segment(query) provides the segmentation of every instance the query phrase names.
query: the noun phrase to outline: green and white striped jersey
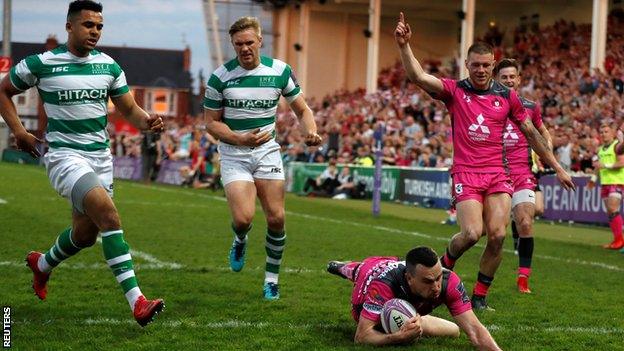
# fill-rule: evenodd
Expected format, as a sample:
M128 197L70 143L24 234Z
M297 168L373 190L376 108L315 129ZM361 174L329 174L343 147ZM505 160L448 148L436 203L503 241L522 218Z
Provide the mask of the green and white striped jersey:
M106 150L109 146L108 134L106 129L108 112L107 108L108 98L123 95L129 91L124 73L118 64L109 56L93 49L87 57L78 57L69 52L65 44L42 54L28 56L10 70L10 80L16 88L23 91L37 85L48 119L46 138L50 149L67 148L84 151L93 151Z
M241 133L260 127L264 131L274 132L276 113L280 96L284 96L288 103L292 103L301 93L300 88L289 65L282 61L262 56L258 67L251 70L247 70L240 66L236 58L228 62L216 69L209 79L205 93L204 108L212 110L223 110L223 121L231 130Z

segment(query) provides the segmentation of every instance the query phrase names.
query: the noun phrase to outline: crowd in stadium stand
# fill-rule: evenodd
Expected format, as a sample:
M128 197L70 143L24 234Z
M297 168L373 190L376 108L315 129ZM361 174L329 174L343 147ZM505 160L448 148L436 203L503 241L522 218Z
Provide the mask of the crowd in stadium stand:
M523 88L519 91L521 95L541 104L544 121L551 133L556 155L563 167L574 172L582 172L592 168L592 158L599 144L598 127L600 122L610 120L617 127L624 122L624 65L624 15L613 13L609 16L607 51L603 72L588 69L591 38L591 24L580 25L562 20L536 31L530 28L518 27L511 33L501 33L494 28L483 37L496 45L504 41L505 34L513 36L513 46L495 48L497 59L504 56L519 60L523 68ZM314 110L319 132L324 142L320 147L305 147L294 114L288 109L280 109L276 122L277 140L282 146L284 162L326 162L333 158L340 164L373 165L375 157L375 131L384 128L384 138L381 154L384 165L432 167L450 167L452 158L451 127L450 117L443 105L406 80L401 64L398 62L380 73L378 80L379 90L373 94L365 94L364 90L335 92L321 99L309 99L309 105ZM158 142L159 160L191 158L195 152L204 154L204 160L214 160L215 140L209 135L191 125L180 126L170 122L167 131ZM137 156L141 154L141 136L116 135L112 138L112 149L115 155ZM439 62L424 60L425 70L439 76L457 77L458 68L455 64L443 65Z

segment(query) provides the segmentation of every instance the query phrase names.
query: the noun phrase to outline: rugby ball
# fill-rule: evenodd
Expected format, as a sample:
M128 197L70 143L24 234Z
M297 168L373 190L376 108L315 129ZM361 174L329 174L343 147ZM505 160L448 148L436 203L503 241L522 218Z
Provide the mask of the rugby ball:
M394 298L387 301L384 305L381 312L381 323L383 328L386 333L391 334L396 332L411 318L417 315L415 308L407 301L402 299Z

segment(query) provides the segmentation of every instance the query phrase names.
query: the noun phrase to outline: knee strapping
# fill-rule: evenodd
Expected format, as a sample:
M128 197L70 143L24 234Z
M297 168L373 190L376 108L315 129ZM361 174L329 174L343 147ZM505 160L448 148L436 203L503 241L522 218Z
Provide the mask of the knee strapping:
M83 203L86 195L90 190L96 187L101 187L101 184L97 175L93 172L88 172L78 179L74 185L72 189L71 196L71 200L73 208L79 213L84 214L84 207Z

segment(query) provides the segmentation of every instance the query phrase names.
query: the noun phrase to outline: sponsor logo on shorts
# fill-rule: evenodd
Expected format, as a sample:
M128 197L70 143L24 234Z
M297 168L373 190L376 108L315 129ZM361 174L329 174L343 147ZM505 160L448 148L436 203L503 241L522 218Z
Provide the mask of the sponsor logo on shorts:
M278 167L273 167L272 169L271 167L270 173L282 173L282 169Z
M459 184L455 184L455 193L457 194L461 194L463 191L463 184L461 183L457 183Z

